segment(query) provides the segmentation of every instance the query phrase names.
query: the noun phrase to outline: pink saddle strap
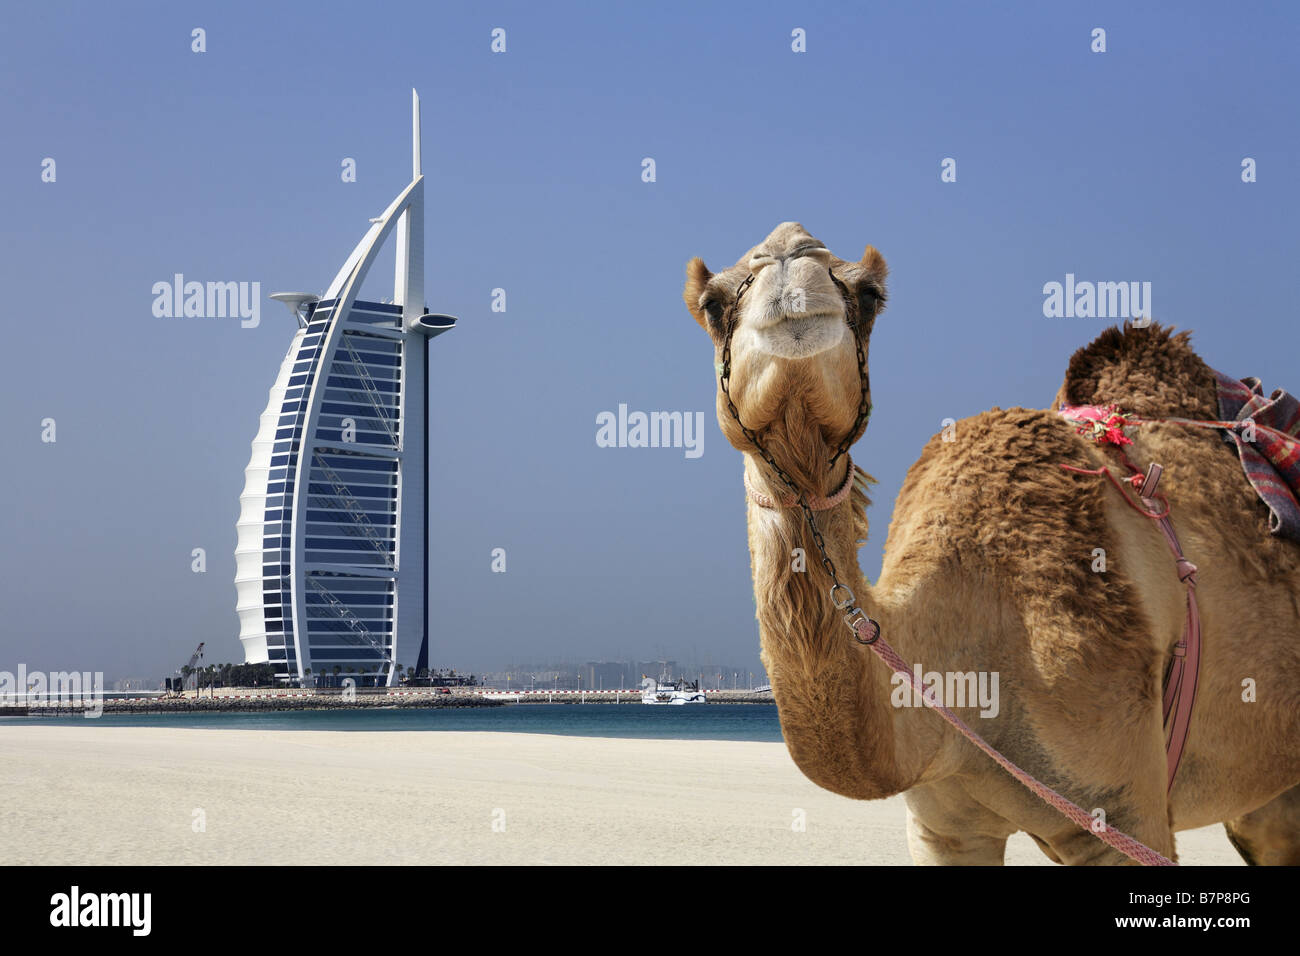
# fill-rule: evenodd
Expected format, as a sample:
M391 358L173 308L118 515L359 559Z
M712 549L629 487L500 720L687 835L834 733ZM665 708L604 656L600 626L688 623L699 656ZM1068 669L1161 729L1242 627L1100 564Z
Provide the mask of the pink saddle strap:
M1197 567L1185 557L1166 507L1164 516L1154 519L1175 559L1179 580L1186 584L1186 620L1182 639L1174 646L1173 655L1165 675L1162 696L1162 715L1165 732L1167 761L1167 789L1171 792L1180 762L1184 753L1189 731L1198 683L1202 640L1198 605L1196 599ZM1144 504L1154 512L1159 505L1154 496L1162 471L1161 466L1153 463L1142 481L1139 493Z

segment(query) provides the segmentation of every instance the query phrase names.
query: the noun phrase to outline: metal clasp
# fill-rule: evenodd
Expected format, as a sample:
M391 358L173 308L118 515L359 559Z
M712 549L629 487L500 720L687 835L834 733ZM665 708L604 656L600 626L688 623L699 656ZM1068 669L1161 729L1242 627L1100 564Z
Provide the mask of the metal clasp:
M880 629L878 624L872 619L859 607L852 607L845 615L844 620L858 642L864 645L874 644L880 638ZM865 640L860 636L858 629L858 623L865 623L870 629L872 636Z
M838 610L845 611L844 618L845 624L851 631L858 642L865 645L873 644L879 639L880 633L879 625L864 612L860 607L856 606L854 593L845 585L837 581L831 588L831 601ZM873 636L868 640L863 640L859 634L858 629L858 623L867 623ZM846 597L836 598L838 593L843 593Z

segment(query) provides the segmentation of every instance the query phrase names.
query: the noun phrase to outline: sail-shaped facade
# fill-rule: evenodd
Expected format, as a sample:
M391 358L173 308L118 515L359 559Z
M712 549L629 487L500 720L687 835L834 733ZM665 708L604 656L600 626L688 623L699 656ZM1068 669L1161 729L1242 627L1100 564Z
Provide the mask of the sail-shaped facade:
M280 680L290 683L333 683L348 677L363 685L392 685L399 667L427 668L428 640L427 436L429 340L455 324L451 317L428 314L423 301L423 178L420 168L419 100L413 91L413 179L369 229L322 296L286 292L272 296L288 304L299 324L276 377L251 450L237 527L236 586L240 633L246 663L272 663ZM388 238L396 242L394 293L390 303L359 300L363 279Z

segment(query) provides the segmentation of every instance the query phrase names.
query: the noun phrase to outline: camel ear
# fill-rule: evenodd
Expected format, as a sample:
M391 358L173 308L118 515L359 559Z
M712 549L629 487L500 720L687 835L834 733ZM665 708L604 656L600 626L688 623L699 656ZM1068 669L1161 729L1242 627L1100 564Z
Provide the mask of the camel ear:
M856 289L862 314L870 320L883 310L887 298L886 283L888 268L884 259L874 246L868 245L865 249L864 254L858 265L859 272Z
M686 281L683 293L684 301L695 320L705 329L709 328L706 311L701 305L701 298L713 276L701 258L695 257L688 262L686 269Z

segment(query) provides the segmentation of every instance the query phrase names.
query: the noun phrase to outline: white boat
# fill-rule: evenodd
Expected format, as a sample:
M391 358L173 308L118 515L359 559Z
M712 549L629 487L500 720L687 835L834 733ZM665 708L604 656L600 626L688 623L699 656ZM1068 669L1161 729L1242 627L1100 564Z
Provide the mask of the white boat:
M642 704L653 704L680 705L706 702L706 696L698 687L698 683L689 683L682 681L662 683L654 678L647 677L642 680Z

